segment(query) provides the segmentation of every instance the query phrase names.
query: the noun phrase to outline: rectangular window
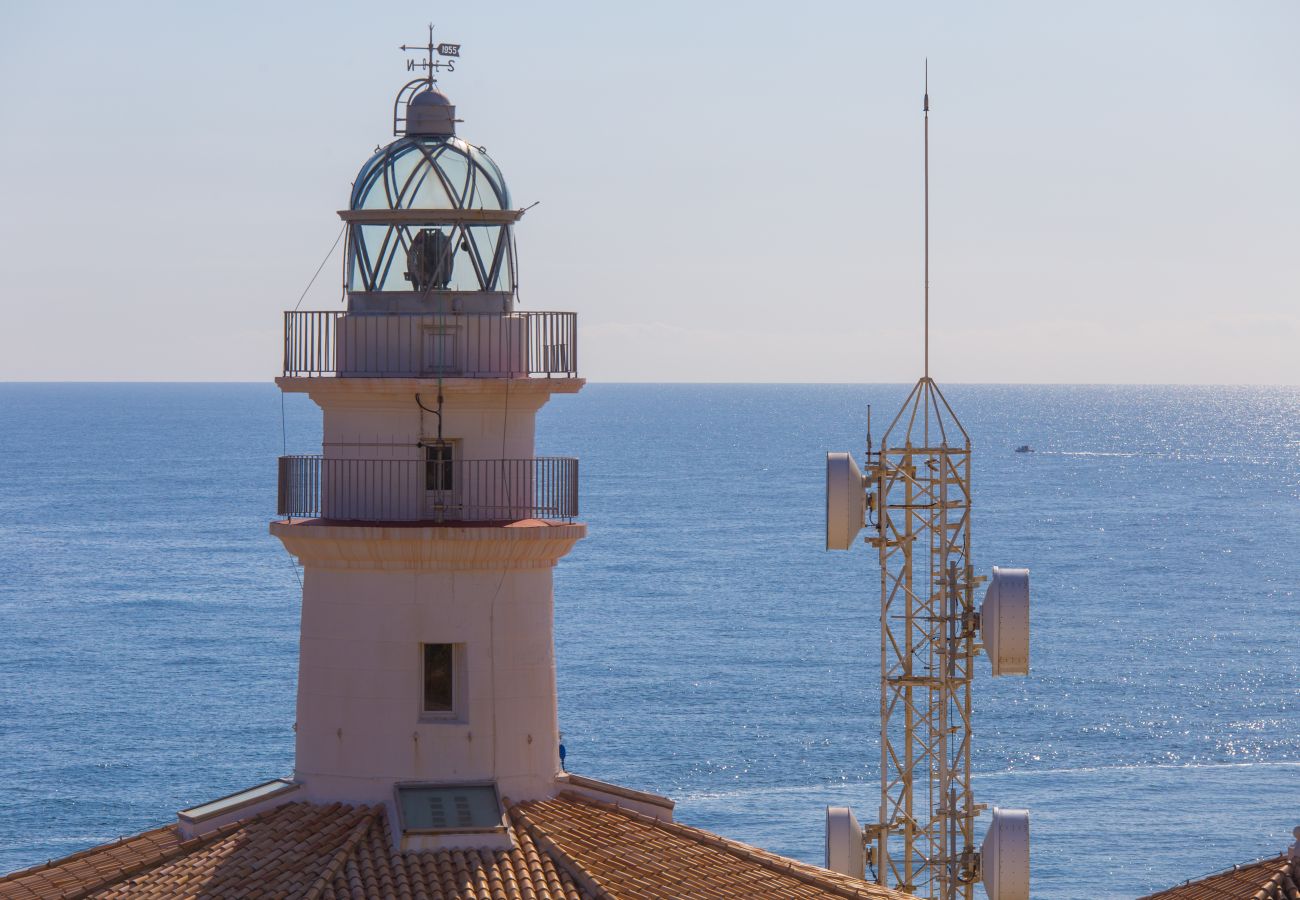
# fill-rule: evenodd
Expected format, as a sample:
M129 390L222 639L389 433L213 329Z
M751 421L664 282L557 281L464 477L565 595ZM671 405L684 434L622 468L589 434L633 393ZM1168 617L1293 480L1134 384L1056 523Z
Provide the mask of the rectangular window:
M450 491L454 489L453 445L449 442L439 442L425 445L426 491Z
M423 644L423 711L427 713L454 713L457 687L456 668L457 659L456 644Z

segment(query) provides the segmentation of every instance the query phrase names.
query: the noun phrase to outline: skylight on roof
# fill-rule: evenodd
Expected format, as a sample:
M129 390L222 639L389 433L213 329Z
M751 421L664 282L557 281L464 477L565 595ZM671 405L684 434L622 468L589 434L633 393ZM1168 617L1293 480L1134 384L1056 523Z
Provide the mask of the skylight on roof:
M502 827L502 813L495 784L441 785L417 784L396 786L398 804L404 833L460 832L498 829Z
M199 821L221 813L233 811L256 801L290 789L294 789L298 786L286 778L279 778L203 804L180 811L179 815L186 820Z

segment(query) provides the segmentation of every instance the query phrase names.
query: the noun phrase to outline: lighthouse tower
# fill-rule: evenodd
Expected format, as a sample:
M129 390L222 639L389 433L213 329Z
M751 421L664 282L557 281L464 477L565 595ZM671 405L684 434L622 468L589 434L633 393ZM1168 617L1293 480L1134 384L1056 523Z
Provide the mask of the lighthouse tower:
M431 27L424 76L405 85L394 102L394 139L361 167L346 210L346 306L330 312L286 312L282 391L305 393L323 410L322 453L280 459L277 520L269 527L304 568L294 773L178 811L175 822L0 878L0 897L339 897L544 898L634 900L669 897L915 900L900 893L674 822L671 798L563 771L557 720L552 584L553 568L586 532L577 519L577 460L534 456L535 415L552 394L577 392L575 314L517 310L514 229L523 212L513 207L501 172L484 151L457 135L456 109L432 77L460 47L433 43Z
M387 805L402 828L404 846L439 846L438 835L490 829L506 804L554 796L560 774L552 605L552 569L586 532L576 517L578 460L535 456L535 414L553 393L575 393L584 383L576 374L576 315L517 309L514 227L523 211L513 208L502 172L482 149L457 135L456 107L436 85L437 51L458 53L430 40L427 75L404 86L394 106L394 139L361 166L346 210L346 308L286 313L283 391L306 393L324 413L322 453L280 459L278 519L269 528L304 567L294 780L305 800Z

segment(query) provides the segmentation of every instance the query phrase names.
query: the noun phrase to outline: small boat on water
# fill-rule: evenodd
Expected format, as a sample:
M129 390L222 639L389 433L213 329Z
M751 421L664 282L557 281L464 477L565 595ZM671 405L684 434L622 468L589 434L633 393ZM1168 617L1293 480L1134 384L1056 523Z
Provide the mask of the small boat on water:
M1031 453L1035 451L1030 445L1026 444L1020 446L1016 448L1015 453Z

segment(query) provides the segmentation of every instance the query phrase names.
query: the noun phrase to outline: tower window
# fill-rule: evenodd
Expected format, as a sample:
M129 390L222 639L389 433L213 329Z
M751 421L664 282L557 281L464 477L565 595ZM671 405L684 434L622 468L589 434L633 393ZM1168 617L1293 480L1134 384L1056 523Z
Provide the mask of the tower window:
M426 472L426 491L452 491L454 486L453 445L448 442L432 443L425 446Z
M456 715L461 705L458 701L463 694L463 645L449 644L422 644L423 672L422 712L436 718L448 718Z

